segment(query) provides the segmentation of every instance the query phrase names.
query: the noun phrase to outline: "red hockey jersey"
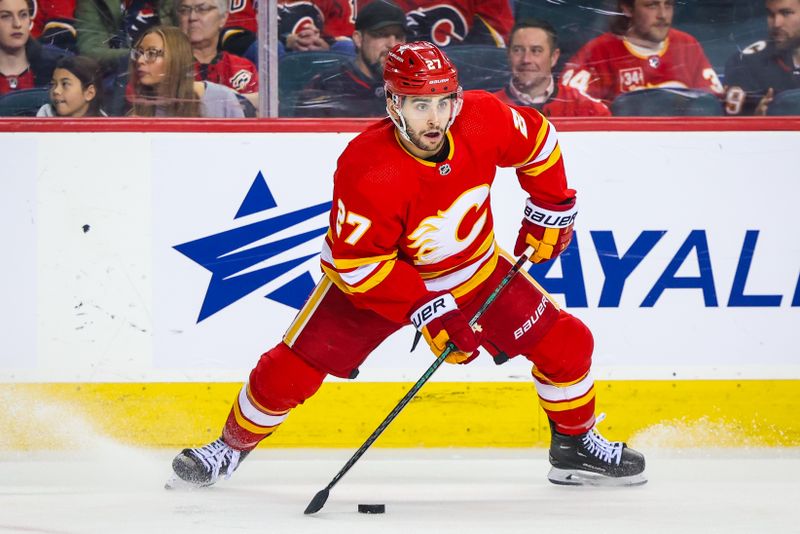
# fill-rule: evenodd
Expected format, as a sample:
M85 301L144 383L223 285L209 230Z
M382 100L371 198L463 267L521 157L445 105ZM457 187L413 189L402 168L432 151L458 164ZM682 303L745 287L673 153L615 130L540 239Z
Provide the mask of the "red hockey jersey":
M526 106L533 107L538 110L546 117L604 117L612 115L609 108L600 101L584 94L575 88L560 86L553 95L540 105L528 104L516 98L514 88L509 84L504 88L494 93L501 101L509 105Z
M205 80L223 85L231 88L239 93L245 94L258 92L258 76L256 67L252 62L244 58L223 51L209 64L201 64L195 60L195 80L200 81Z
M674 87L706 90L718 96L723 95L723 87L697 40L688 34L671 28L667 37L658 51L654 52L645 50L630 43L623 37L610 33L603 34L585 45L566 64L561 83L579 90L608 104L619 94L642 89L662 87Z
M24 72L17 76L7 76L0 73L0 96L16 90L30 89L35 87L35 82L33 74L30 68L27 68Z
M323 246L321 262L324 273L360 307L370 309L393 321L407 321L411 306L430 291L450 291L458 300L469 295L485 281L496 265L498 257L490 205L490 192L497 166L515 168L522 187L531 197L556 204L575 196L575 191L568 188L555 129L541 114L530 108L508 107L486 92L466 92L463 108L448 133L449 152L444 161L436 163L415 157L404 148L393 123L387 118L375 124L351 141L339 159L334 177L334 189L329 231Z

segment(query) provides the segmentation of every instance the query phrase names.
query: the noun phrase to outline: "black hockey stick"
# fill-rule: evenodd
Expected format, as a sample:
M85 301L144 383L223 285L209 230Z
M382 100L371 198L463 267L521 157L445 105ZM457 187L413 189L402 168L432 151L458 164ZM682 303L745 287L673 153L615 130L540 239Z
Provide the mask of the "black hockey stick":
M342 468L333 478L327 486L315 495L305 510L304 515L313 514L319 511L325 504L329 496L330 491L353 466L422 387L442 364L450 353L457 349L454 344L448 342L447 346L441 355L437 358L367 439ZM470 321L470 325L474 325L497 298L510 281L528 260L533 251L529 246L476 312Z

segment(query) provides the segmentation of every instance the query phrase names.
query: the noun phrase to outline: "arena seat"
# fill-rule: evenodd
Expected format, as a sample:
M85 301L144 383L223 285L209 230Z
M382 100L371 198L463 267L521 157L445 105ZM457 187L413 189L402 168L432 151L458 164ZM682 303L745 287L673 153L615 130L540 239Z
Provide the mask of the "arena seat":
M347 54L325 51L311 51L309 52L298 52L286 54L278 63L279 110L279 116L291 116L294 105L296 93L301 89L316 75L352 61L353 57Z
M621 94L611 104L612 115L617 116L723 116L722 104L719 99L710 93L696 90L673 88L660 88L635 91Z
M35 116L40 107L49 102L49 88L44 87L13 91L0 96L0 116Z
M800 89L794 89L781 92L775 96L773 101L769 106L766 113L771 116L779 116L800 115Z
M458 69L460 85L466 90L475 89L481 89L489 91L495 91L501 88L508 82L510 75L506 49L487 45L459 45L446 48L445 52Z

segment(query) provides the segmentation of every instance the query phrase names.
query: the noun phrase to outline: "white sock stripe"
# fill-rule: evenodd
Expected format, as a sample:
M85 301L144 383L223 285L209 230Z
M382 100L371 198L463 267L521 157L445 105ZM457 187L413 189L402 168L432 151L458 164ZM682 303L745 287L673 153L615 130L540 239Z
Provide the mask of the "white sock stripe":
M575 384L565 387L559 387L548 384L542 383L534 376L534 383L539 397L546 401L555 402L566 401L582 397L590 390L594 383L593 378L590 372L580 381Z
M288 417L288 413L281 415L274 415L265 413L259 410L250 400L247 396L247 384L245 384L240 391L238 398L238 402L240 410L243 416L256 425L263 427L270 427L275 426L281 423Z

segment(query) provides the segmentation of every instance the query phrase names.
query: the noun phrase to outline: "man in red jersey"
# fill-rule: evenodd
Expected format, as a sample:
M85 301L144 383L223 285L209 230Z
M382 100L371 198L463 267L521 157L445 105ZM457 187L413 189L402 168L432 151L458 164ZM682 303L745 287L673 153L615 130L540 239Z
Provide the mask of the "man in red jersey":
M500 100L509 105L528 106L535 108L547 117L556 116L611 116L610 111L606 105L572 87L558 86L553 76L552 69L558 61L560 53L556 30L547 22L534 19L526 19L515 24L509 40L508 55L512 76L507 86L494 93Z
M489 196L497 166L514 168L528 198L514 251L518 255L531 245L533 263L551 260L565 249L571 238L576 211L575 190L568 188L555 129L542 115L530 108L508 107L487 92L462 93L456 69L442 51L428 41L396 45L388 54L384 72L388 116L352 140L339 158L335 175L330 225L321 254L323 276L279 344L262 355L234 402L219 439L204 447L183 450L173 461L175 476L167 485L206 486L231 475L243 458L284 421L292 409L315 394L327 375L355 379L360 365L385 338L411 323L439 356L450 341L457 349L446 358L449 363L469 364L478 354L479 345L496 358L523 357L531 361L534 385L552 428L549 480L557 484L631 485L644 483L644 457L621 442L608 442L595 429L595 392L591 373L592 335L584 324L558 306L526 272L515 276L473 328L468 321L509 270L512 259L496 245Z
M722 97L723 88L700 45L694 37L671 27L674 13L674 0L619 0L619 6L625 21L616 32L608 32L589 42L568 61L561 81L563 85L575 88L609 105L619 94L643 89L664 87L701 89Z

